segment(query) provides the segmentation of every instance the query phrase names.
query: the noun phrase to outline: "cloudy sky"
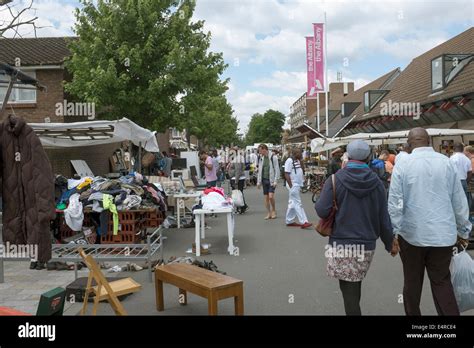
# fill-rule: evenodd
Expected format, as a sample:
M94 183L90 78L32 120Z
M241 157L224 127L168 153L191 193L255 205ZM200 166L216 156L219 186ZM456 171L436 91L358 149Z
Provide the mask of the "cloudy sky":
M404 68L414 57L473 26L474 0L383 0L224 0L198 0L194 18L205 20L205 29L212 33L212 50L222 52L229 67L224 76L231 79L228 97L240 122L241 131L245 131L252 114L273 108L288 114L290 105L306 91L305 52L305 36L312 35L312 22L323 22L326 11L328 34L328 58L329 82L336 80L337 72L341 72L344 81L354 81L357 88L398 66ZM39 36L54 36L71 35L74 22L73 10L79 3L75 0L35 0L36 14L39 18L38 25L46 27L38 32Z

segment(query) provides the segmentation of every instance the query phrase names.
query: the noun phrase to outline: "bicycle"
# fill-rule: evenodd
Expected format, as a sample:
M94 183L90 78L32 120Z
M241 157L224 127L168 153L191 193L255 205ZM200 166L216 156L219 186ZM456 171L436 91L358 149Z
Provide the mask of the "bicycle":
M311 191L312 195L312 202L315 203L318 198L320 194L326 179L326 175L323 171L319 173L307 173L305 176L305 184L302 188L302 193L307 193L305 192Z

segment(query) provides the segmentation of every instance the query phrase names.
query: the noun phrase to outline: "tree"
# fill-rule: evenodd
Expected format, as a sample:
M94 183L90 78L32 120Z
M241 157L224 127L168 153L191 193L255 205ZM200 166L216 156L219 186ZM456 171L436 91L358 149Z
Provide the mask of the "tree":
M255 143L265 143L280 144L282 137L283 126L285 122L285 114L271 109L266 111L263 115L257 113L252 116L248 131L245 140L246 144L251 145Z
M188 130L187 134L205 138L206 143L220 142L226 139L231 131L236 131L231 107L225 97L228 80L219 79L226 67L222 54L209 52L211 34L203 32L203 21L191 22L195 7L194 0L98 0L96 4L86 0L81 0L83 7L76 10L75 34L79 37L69 44L73 55L66 65L73 76L72 81L65 85L66 90L79 99L95 103L99 117L112 119L127 117L140 125L162 131L170 127ZM226 123L227 128L219 126Z
M0 38L8 36L9 37L20 37L22 36L19 30L25 27L31 27L36 37L36 32L39 27L37 27L35 22L39 18L34 15L35 11L33 7L33 0L30 0L29 4L25 5L22 2L18 1L22 7L13 3L13 0L0 0ZM4 11L6 15L2 14Z

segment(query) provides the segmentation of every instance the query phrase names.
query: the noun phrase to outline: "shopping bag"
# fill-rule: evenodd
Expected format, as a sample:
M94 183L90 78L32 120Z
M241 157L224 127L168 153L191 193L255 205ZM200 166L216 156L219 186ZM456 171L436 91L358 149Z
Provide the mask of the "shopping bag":
M232 193L232 198L233 202L236 207L241 207L245 206L242 192L239 190L233 190Z
M463 312L474 308L474 262L471 257L465 250L461 252L453 255L450 266L451 278L456 299L460 312Z

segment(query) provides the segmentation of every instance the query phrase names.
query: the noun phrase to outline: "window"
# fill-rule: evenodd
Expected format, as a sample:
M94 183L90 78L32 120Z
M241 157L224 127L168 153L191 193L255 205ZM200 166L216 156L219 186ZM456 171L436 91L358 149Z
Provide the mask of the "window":
M175 128L173 128L172 131L172 137L175 138L181 138L181 132Z
M36 89L32 86L26 85L28 86L22 86L23 88L21 89L17 88L13 88L9 99L9 103L36 103ZM9 85L5 84L0 84L0 104L2 104L6 95L7 90ZM5 81L10 81L10 76L4 74L0 74L0 80ZM36 78L36 73L33 71L28 72L22 71L27 75ZM24 87L32 89L23 89Z
M473 59L474 55L472 54L446 54L435 58L432 61L431 71L432 83L432 91L438 91L444 89L467 64Z
M349 117L356 109L360 104L359 102L345 102L341 104L341 116L342 118Z
M383 97L387 92L388 91L382 90L370 90L365 92L364 97L364 112L370 112L373 108Z
M442 60L442 56L432 60L432 89L433 91L438 90L443 88L443 73Z

